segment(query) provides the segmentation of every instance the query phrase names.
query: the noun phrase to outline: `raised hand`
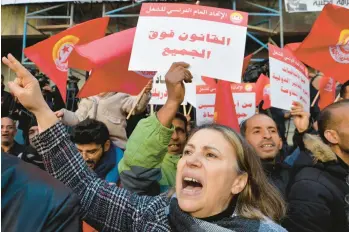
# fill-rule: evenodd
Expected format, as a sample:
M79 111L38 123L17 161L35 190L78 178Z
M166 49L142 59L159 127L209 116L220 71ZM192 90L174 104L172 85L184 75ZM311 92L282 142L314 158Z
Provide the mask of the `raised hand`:
M309 123L310 113L304 111L304 109L303 105L299 102L294 102L292 107L290 113L293 118L295 126L300 133L304 132L305 131L309 128Z
M5 57L2 58L3 63L8 66L11 70L15 72L17 76L13 83L9 81L8 86L11 92L19 101L25 108L35 114L39 109L48 107L42 95L41 90L39 84L37 80L16 58L9 54L7 58Z
M39 84L36 78L17 60L10 54L6 57L2 58L3 63L9 67L13 72L15 72L17 77L14 82L9 82L8 86L11 92L27 110L31 111L35 115L39 125L40 131L46 130L57 122L57 118L51 110L43 98Z
M179 62L177 63L173 63L166 75L165 78L166 85L168 94L168 100L166 101L173 102L179 104L183 102L185 94L185 89L184 82L189 83L191 83L193 78L190 72L187 68L189 67L189 64L183 62Z

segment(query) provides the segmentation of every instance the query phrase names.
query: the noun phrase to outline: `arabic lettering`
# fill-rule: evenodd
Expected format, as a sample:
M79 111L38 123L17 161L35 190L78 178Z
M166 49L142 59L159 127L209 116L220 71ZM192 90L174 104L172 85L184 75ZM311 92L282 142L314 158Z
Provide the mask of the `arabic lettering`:
M147 15L148 14L152 12L165 12L166 11L166 7L160 7L162 8L159 7L155 8L151 6L150 6L149 10L146 11Z
M197 108L201 109L206 108L213 108L216 106L212 105L201 105Z
M201 34L199 35L195 34L191 34L189 37L189 34L184 32L182 34L177 37L181 41L187 41L187 40L191 42L201 41L203 42L212 43L220 45L224 45L229 46L232 38L228 38L224 36L220 37L216 35L206 34L207 35ZM169 31L171 32L164 32L150 31L149 34L148 38L152 40L156 39L163 40L169 38L174 38L175 34L173 30Z
M185 49L181 49L179 50L175 49L165 48L162 53L163 56L170 56L168 55L174 56L178 55L187 56L192 56L192 58L194 58L196 57L204 59L206 56L206 59L209 59L211 54L211 52L204 49L203 48L200 52L196 50L195 49L190 51Z

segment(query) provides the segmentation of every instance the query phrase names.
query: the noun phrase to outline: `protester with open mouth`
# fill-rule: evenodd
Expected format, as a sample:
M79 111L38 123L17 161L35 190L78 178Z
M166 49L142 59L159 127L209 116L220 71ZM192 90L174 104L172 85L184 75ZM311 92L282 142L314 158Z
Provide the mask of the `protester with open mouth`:
M86 164L67 134L64 127L49 108L42 97L37 80L11 55L2 61L15 72L18 78L15 82L9 84L10 89L24 106L35 114L42 133L36 137L35 143L39 153L43 155L44 164L50 174L64 183L81 197L82 217L91 225L100 231L252 231L260 232L269 231L287 231L272 221L281 221L285 211L285 205L277 190L269 184L264 174L259 160L245 140L232 130L226 127L217 125L200 128L191 135L185 148L183 158L179 161L176 179L176 194L164 194L154 197L138 196L118 187L109 185L98 177ZM190 65L183 63L174 63L166 75L166 83L168 94L168 100L156 116L158 120L156 128L144 132L145 141L149 136L157 136L160 143L169 140L174 129L171 124L173 118L167 116L177 111L184 98L185 91L183 82L191 82L193 76L187 69Z

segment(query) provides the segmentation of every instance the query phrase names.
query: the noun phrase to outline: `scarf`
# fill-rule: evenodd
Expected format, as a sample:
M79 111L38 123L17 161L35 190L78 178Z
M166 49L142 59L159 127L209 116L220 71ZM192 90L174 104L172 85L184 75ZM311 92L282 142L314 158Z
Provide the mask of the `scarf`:
M181 232L226 232L230 231L239 232L258 232L260 227L260 220L255 220L239 217L235 213L229 217L222 218L212 222L208 222L201 219L195 218L184 212L179 208L177 197L172 197L170 201L168 212L168 216L170 224L172 231Z

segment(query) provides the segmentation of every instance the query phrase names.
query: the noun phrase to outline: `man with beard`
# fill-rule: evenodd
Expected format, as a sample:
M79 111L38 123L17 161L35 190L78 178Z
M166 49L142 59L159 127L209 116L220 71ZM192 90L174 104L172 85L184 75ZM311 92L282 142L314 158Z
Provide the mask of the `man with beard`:
M281 156L286 156L285 154L281 154L283 143L276 124L272 118L264 114L256 114L242 123L240 129L241 133L249 143L253 146L261 160L266 174L270 180L279 190L285 196L287 186L289 178L289 172L290 166L284 163ZM309 123L309 113L304 112L303 105L297 102L295 102L290 113L294 118L294 123L299 133L300 134L308 129Z
M122 187L127 189L140 195L147 195L154 196L166 191L175 186L175 180L177 169L177 164L182 154L187 138L187 119L183 114L176 112L177 108L169 108L167 117L171 119L174 130L170 138L168 135L170 129L162 127L163 131L162 130L163 138L158 138L153 136L144 141L143 135L143 131L151 130L160 124L155 114L150 116L147 118L140 121L128 141L124 157L119 164L120 175ZM137 141L143 141L141 144Z
M111 143L110 139L110 135L108 129L105 124L99 121L92 119L86 119L73 127L71 135L71 139L76 145L79 151L82 155L88 166L101 178L112 184L118 184L119 180L118 163L122 158L123 154L122 150Z
M14 120L8 117L2 117L1 120L1 149L2 151L10 154L15 156L19 156L24 152L25 148L25 147L17 143L14 139L15 136L17 132L16 125Z
M321 112L318 118L318 129L321 139L316 136L308 134L304 135L304 143L306 150L301 153L297 162L297 170L295 170L287 192L288 210L288 214L283 225L289 232L306 232L310 231L325 232L345 232L349 231L349 116L348 112L349 108L349 99L334 103L330 105Z

